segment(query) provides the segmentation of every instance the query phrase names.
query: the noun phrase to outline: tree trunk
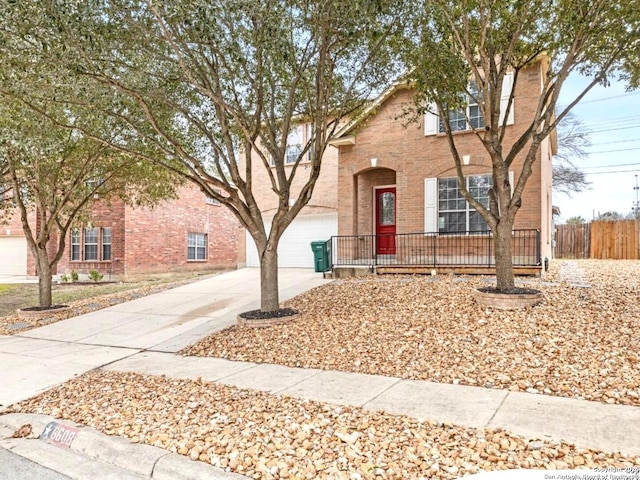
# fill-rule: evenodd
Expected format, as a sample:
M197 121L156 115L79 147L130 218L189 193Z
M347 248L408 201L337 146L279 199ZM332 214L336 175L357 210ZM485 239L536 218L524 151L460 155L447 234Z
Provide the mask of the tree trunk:
M39 306L43 308L51 307L52 303L52 275L46 248L37 247L37 272L39 280L38 282L39 294Z
M513 222L506 222L505 219L502 219L493 233L494 235L495 260L496 266L497 290L508 290L515 288L513 267L512 246L512 232Z
M260 254L261 295L261 309L264 313L279 310L278 268L277 243L275 246L268 242L266 248Z

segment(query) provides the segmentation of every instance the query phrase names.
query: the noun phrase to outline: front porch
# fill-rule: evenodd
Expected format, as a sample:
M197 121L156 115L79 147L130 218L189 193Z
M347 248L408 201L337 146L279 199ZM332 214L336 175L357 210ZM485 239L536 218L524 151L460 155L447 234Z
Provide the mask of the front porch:
M455 234L433 233L417 233L386 235L366 235L334 236L328 241L329 267L335 277L369 273L402 273L407 274L430 273L434 270L438 273L475 274L495 274L495 252L492 232L488 231L476 232L459 232ZM525 230L514 230L512 239L514 271L518 275L538 275L542 269L542 261L540 253L540 232L534 228ZM385 247L381 253L380 244Z

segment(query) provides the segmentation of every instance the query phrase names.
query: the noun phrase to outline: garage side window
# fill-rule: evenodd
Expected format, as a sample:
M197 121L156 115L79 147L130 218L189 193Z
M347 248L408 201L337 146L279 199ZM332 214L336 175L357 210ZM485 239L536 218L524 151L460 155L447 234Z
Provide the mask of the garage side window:
M80 229L73 229L71 232L71 243L70 241L71 246L70 259L73 261L80 261Z
M187 260L207 260L207 234L201 233L188 233L187 246Z
M71 230L70 237L70 261L112 261L112 231L111 227L105 227L103 228L75 228Z
M84 228L84 260L94 261L98 259L98 228Z
M111 261L111 249L112 245L111 236L111 228L107 227L102 229L102 261Z

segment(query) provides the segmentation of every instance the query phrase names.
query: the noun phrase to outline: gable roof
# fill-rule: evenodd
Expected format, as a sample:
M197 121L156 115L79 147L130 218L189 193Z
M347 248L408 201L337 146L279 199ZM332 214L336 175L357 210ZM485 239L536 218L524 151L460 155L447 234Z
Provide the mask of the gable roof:
M339 145L350 144L354 143L350 139L353 135L352 133L355 128L372 115L376 113L379 107L381 106L398 91L406 89L410 87L410 84L406 81L396 81L386 89L374 100L357 116L352 119L336 132L329 143L333 145Z

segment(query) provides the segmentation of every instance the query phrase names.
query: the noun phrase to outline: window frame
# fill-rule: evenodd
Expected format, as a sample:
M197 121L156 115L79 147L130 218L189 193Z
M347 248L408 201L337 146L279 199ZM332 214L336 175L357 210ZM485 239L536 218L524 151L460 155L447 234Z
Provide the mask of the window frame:
M516 106L518 103L517 95L513 95L515 86L514 82L515 76L515 72L511 71L505 74L503 79L502 90L500 93L500 111L499 124L507 126L514 125L516 117ZM439 131L439 117L437 113L437 105L433 102L428 104L424 116L424 136L443 136L446 134ZM469 133L475 130L467 130L452 133ZM507 108L511 102L511 105L507 113Z
M108 263L113 261L113 227L77 227L70 230L70 242L69 261L81 263L94 263L103 262ZM93 230L97 231L94 242L87 243L87 230ZM95 246L96 258L87 258L87 246L91 247ZM108 259L105 255L105 252L108 252Z
M312 131L313 125L309 122L305 122L296 125L291 128L287 137L287 142L285 148L284 165L287 166L295 165L299 158L299 163L311 162L313 155L313 144L309 145L309 149L305 154L301 156L303 149L309 142L311 138L313 130ZM292 136L296 131L299 143L290 143ZM275 167L275 160L272 155L270 158L270 163L271 167Z
M70 261L82 261L82 250L81 246L82 236L81 230L78 228L72 228L70 234Z
M101 230L101 237L100 241L101 247L100 255L101 261L105 262L107 261L111 261L112 257L112 227L102 227ZM108 251L108 258L106 258L105 252ZM105 241L106 238L108 238L108 242ZM108 231L108 235L104 234ZM108 246L108 250L104 247Z
M484 118L479 104L473 96L479 97L482 93L478 91L477 85L475 81L470 81L468 89L471 94L465 94L468 100L464 109L452 110L448 112L450 122L451 132L462 132L471 131L485 128L485 123ZM446 132L444 121L442 117L438 115L438 134L445 134ZM471 108L477 108L477 115L471 115ZM464 123L463 128L457 128L461 123ZM453 128L455 122L456 128ZM476 123L474 126L474 119Z
M82 257L84 262L97 262L100 256L99 251L100 229L96 227L85 227L83 230L82 244L83 246L83 253ZM87 240L87 236L88 231L95 231L95 243L93 242L89 243ZM95 246L95 258L88 258L87 255L88 246L92 247Z
M437 233L448 235L460 235L465 234L470 235L477 234L481 235L491 230L487 223L477 210L471 206L467 200L462 196L458 186L458 177L439 177L436 184L437 190L437 210L436 214L437 222ZM441 226L442 213L447 214L464 214L465 222L465 230L450 230L446 229L447 224L446 219L442 228ZM464 175L465 183L467 190L471 193L472 188L471 183L471 178L488 178L487 194L484 196L473 196L488 207L488 192L492 186L493 179L491 174L476 174L472 175ZM446 182L455 185L455 188L448 188L458 193L452 198L443 199L441 196L441 182ZM464 201L464 208L453 208L441 209L442 200L459 202ZM470 230L471 222L471 215L476 214L482 228ZM482 201L486 198L486 202Z
M187 232L187 261L192 262L206 262L208 259L208 234L200 232ZM198 254L201 250L202 255L200 259ZM193 256L190 254L193 250Z

